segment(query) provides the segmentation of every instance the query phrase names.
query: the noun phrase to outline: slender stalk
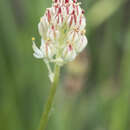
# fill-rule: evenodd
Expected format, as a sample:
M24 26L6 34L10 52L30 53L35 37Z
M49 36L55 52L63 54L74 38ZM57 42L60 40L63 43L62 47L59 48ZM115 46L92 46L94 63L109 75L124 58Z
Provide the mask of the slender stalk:
M49 119L49 114L51 110L54 99L56 93L56 89L58 85L59 80L60 68L58 65L55 65L54 75L55 73L54 82L52 84L50 91L50 92L47 103L45 107L45 109L42 115L40 123L40 126L38 130L45 130L46 127Z

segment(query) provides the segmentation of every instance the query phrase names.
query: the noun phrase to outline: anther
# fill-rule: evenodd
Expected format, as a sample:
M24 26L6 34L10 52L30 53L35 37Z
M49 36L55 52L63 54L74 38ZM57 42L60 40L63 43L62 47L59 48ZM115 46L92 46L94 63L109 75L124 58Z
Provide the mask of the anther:
M83 35L87 32L84 30L83 30L81 31L81 35Z
M35 37L32 37L32 41L35 41Z

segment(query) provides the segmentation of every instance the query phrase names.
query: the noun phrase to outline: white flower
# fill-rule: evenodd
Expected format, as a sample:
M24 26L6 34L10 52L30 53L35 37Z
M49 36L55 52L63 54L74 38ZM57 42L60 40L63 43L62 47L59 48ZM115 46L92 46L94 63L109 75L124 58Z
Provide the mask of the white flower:
M46 9L45 13L42 17L38 25L39 35L40 33L41 39L41 44L40 48L37 47L33 38L33 44L34 56L39 59L43 59L47 65L49 69L50 76L51 81L53 81L52 74L53 75L50 68L49 63L55 63L59 65L62 65L75 59L78 54L79 53L85 48L88 42L86 37L85 34L86 20L84 15L84 11L80 8L80 3L77 3L77 0L53 0L52 7Z

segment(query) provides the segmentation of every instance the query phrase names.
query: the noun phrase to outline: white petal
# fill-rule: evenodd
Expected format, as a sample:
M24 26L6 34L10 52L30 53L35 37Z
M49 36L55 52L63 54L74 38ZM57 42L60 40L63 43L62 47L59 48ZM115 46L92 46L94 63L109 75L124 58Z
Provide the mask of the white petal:
M79 33L74 31L70 31L72 32L69 32L67 36L68 36L68 39L67 40L71 42L75 42L74 43L78 41L79 41Z
M63 56L66 61L73 61L76 57L76 51L74 49L70 51L69 52L68 47L66 47L63 52Z
M55 48L52 43L48 43L50 44L44 44L44 49L43 47L44 52L44 56L50 59L54 56L55 52Z
M32 47L34 51L34 54L33 55L37 58L43 58L43 54L39 48L38 49L36 45L34 41Z
M39 34L42 36L40 37L45 37L48 26L48 24L45 16L44 15L41 19L40 23L38 24L38 28Z
M88 41L86 36L84 34L83 38L83 42L81 48L81 52L87 45Z
M43 36L44 34L44 32L42 31L44 31L42 23L40 22L38 25L38 30L40 35Z
M81 15L82 11L82 10L80 6L76 7L78 8L78 12L80 13L77 13Z
M76 43L75 47L77 52L79 53L79 52L83 51L83 50L87 45L88 41L85 35L81 37L80 41Z
M50 40L54 40L54 33L50 27L47 32L47 38L52 39Z
M52 58L53 55L51 50L49 46L48 47L48 52L47 50L48 55L47 53L48 57L48 58Z
M79 39L79 35L76 31L74 37L74 42L77 42Z
M41 44L40 49L44 55L45 47L45 42L43 38L41 38Z
M36 53L33 53L33 56L38 59L42 59L43 57L43 56Z
M48 47L48 57L51 58L53 57L56 52L54 45L51 43L50 44Z
M76 52L77 51L73 50L70 55L72 56L70 57L69 61L73 61L76 57Z
M71 41L73 40L74 32L74 30L72 33L72 31L68 33L68 40Z
M60 35L59 31L56 30L55 32L56 34L56 40L59 39Z
M82 30L84 30L86 25L86 20L84 16L82 18L82 22L80 28Z

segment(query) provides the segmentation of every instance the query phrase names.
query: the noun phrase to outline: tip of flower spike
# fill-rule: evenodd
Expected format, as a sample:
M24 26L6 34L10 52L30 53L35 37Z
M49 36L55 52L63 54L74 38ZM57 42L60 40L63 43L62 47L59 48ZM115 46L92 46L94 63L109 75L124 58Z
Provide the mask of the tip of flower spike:
M35 37L32 37L32 41L35 41Z

